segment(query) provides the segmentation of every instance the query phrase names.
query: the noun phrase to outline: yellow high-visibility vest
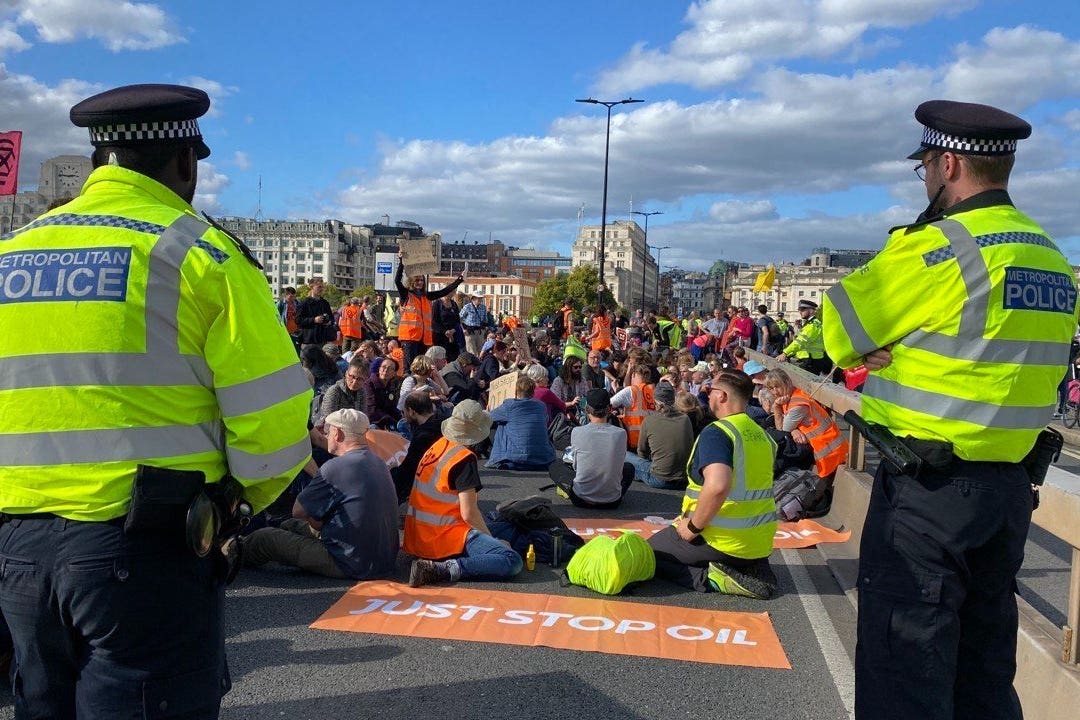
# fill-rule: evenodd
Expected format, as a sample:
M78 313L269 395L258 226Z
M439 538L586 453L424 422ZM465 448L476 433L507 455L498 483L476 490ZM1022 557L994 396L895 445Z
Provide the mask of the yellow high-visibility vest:
M742 412L716 421L712 423L731 439L734 447L731 488L719 511L702 530L701 537L713 548L730 556L747 559L765 558L771 553L777 524L777 517L773 491L773 466L777 445L760 426ZM682 504L682 514L691 519L703 487L703 477L694 477L693 464L701 434L695 441L686 469L688 482Z
M830 356L842 367L856 367L870 351L892 344L892 364L869 375L863 391L862 413L866 420L888 426L897 436L951 442L958 457L978 461L1019 461L1029 452L1056 403L1056 390L1068 361L1070 343L1077 326L1077 287L1070 264L1043 230L1009 202L1002 190L1000 203L961 212L932 223L894 229L883 251L865 266L847 276L827 293L823 306L826 347Z
M808 358L813 359L822 359L825 355L825 346L823 336L823 329L821 321L816 315L806 322L793 340L782 352L787 356L802 359Z
M162 184L129 169L109 165L94 170L77 199L0 239L0 455L0 512L15 514L47 512L74 520L101 521L125 515L137 465L202 471L212 484L229 472L245 486L245 496L257 512L273 501L311 457L306 422L312 393L276 308L266 278L230 238L197 217L191 206Z

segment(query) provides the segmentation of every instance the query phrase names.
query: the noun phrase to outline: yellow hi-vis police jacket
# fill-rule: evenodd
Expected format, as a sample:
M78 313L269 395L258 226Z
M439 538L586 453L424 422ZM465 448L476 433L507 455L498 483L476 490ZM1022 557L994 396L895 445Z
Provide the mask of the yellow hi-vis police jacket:
M866 420L887 426L898 436L951 442L958 457L978 461L1018 461L1028 453L1049 418L1069 356L1070 341L1076 329L1077 288L1070 264L1043 230L1013 206L1006 191L987 191L958 205L937 221L894 229L881 254L829 290L822 305L827 353L842 367L856 367L869 352L892 344L892 364L869 375L863 392L862 411Z
M825 347L823 337L823 328L821 320L815 315L805 323L795 338L784 348L783 353L786 357L820 359L825 356Z
M245 486L245 496L257 512L274 500L311 456L306 422L312 393L276 309L265 277L232 240L196 216L191 206L162 184L126 168L107 166L94 170L77 199L0 238L0 486L0 512L15 514L50 512L72 520L101 521L126 514L137 464L204 472L208 482L217 482L229 471Z

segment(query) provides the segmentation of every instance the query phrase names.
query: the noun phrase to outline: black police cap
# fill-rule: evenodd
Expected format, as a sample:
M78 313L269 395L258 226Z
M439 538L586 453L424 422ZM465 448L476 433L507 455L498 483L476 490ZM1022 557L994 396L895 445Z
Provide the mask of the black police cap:
M203 141L197 121L210 108L210 99L204 91L191 87L163 84L141 84L115 88L93 96L78 103L70 110L70 119L75 126L89 128L92 146L143 146L166 143L194 145L198 158L203 159L210 155L210 150Z
M1015 115L988 105L944 100L932 100L920 104L915 112L915 118L925 127L920 148L910 155L909 159L919 160L927 150L937 148L960 154L992 156L1008 155L1015 152L1018 140L1028 138L1032 130L1031 125Z

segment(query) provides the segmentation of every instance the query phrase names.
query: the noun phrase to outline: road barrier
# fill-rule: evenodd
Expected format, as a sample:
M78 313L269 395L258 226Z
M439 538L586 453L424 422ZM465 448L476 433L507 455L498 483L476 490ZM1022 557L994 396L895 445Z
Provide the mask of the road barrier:
M1018 595L1019 618L1016 686L1027 720L1074 720L1080 691L1080 528L1080 496L1055 484L1051 477L1040 489L1041 503L1031 519L1033 523L1071 546L1071 567L1065 626L1059 629ZM858 552L873 479L866 471L867 444L860 434L849 428L850 451L847 465L837 470L832 508L822 524L852 531L849 543L818 546L832 572L850 599L855 603L858 566ZM861 411L860 394L762 354L747 350L748 359L757 360L770 369L782 368L791 376L793 383L824 406L840 416L848 410ZM847 427L842 418L837 416L839 426Z

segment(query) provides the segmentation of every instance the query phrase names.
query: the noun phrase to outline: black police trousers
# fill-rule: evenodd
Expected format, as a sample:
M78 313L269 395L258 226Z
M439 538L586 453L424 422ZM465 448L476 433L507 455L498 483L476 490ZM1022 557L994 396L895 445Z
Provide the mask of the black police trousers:
M876 475L860 547L858 622L856 660L856 718L867 720L1019 719L1023 715L1012 683L1015 674L1018 615L1015 597L1017 573L1021 565L1032 511L1032 490L1026 471L1015 463L971 462L954 458L943 468L925 466L916 478L895 474L882 463Z
M222 615L225 591L211 558L199 559L184 545L183 538L147 533L126 537L121 522L78 522L49 516L9 519L0 526L0 604L14 640L12 675L16 720L35 718L98 720L158 718L217 719L221 699L230 686L225 660Z

